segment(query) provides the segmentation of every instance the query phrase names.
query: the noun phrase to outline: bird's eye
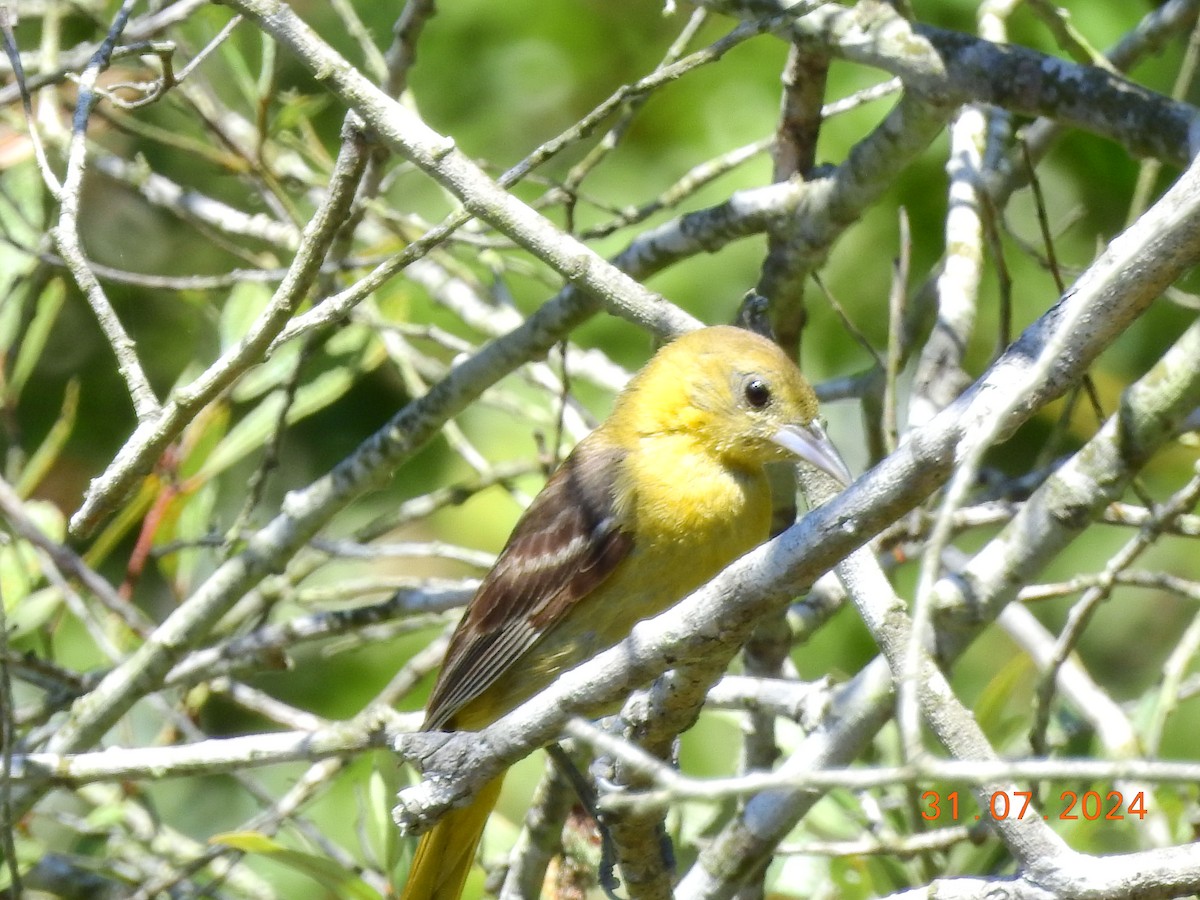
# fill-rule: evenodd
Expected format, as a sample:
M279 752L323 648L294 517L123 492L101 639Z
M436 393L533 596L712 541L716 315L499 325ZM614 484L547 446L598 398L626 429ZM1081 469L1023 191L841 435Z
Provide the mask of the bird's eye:
M751 378L745 385L744 392L747 402L753 407L759 409L763 408L769 404L771 400L771 392L766 382L758 378Z

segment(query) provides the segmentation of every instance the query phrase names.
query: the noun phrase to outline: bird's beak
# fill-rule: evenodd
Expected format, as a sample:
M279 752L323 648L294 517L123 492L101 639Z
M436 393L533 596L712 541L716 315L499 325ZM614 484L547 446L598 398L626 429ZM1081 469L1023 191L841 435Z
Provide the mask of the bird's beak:
M819 423L814 421L806 425L786 425L772 436L772 441L799 458L827 474L844 486L848 486L853 478L847 466Z

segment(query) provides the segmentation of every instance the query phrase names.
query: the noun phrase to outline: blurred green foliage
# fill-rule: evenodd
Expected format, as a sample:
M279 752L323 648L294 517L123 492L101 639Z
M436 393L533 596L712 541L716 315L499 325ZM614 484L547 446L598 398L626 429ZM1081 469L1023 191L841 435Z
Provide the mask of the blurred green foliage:
M288 490L308 484L351 452L414 395L368 323L358 320L309 345L287 344L193 422L180 441L178 466L158 472L94 541L75 546L150 619L159 620L202 581L222 557L218 545L238 518L285 403L283 391L300 367L278 454L258 504L240 521L249 529L270 519ZM653 70L688 14L632 0L570 0L563 2L456 0L441 3L419 42L411 99L426 121L497 175L561 132L619 87ZM61 268L36 260L53 207L29 157L0 172L0 343L5 353L3 445L6 477L31 499L27 510L57 540L87 487L137 424L111 352L79 290ZM199 101L173 95L134 114L101 103L90 127L94 153L121 157L247 213L306 222L335 153L344 112L285 51L265 52L262 36L246 24L198 70L204 91L263 133L235 135L245 146L260 140L274 163L267 178L218 141ZM585 229L652 198L700 162L771 134L777 122L785 44L764 35L653 94L579 195L574 226ZM932 274L944 248L947 144L943 137L835 246L821 275L833 295L879 354L888 344L886 305L903 208L912 228L912 293ZM198 226L146 201L132 187L93 171L83 196L81 231L93 262L145 275L182 276L288 264L284 248ZM184 834L241 850L279 897L358 897L376 893L290 830L277 838L242 830L257 808L233 779L225 776L131 786L129 795ZM241 336L274 285L178 290L105 279L105 286L159 395L197 374ZM1058 257L1068 277L1124 226L1139 166L1123 149L1091 135L1069 134L1038 169ZM1095 678L1138 717L1195 605L1163 591L1119 587L1088 630L1079 651ZM246 680L271 695L330 720L353 716L441 625L356 646L299 649L290 670L263 672ZM55 588L36 577L31 547L19 541L0 549L0 571L14 650L47 656L66 670L86 673L109 663ZM389 793L399 777L382 754L353 763L306 812L325 836L387 875L405 864L386 823ZM1037 674L994 628L959 662L953 680L1001 751L1021 744ZM759 275L767 240L760 235L654 275L648 284L707 323L726 322ZM505 404L482 402L457 419L466 438L493 462L532 458L554 438L558 398L512 378ZM796 857L778 864L780 895L869 897L924 879L920 864L889 859ZM515 493L498 485L404 529L404 536L497 551L540 476L530 475ZM1006 210L1005 262L1013 281L1013 333L1040 316L1056 298L1028 190ZM483 293L528 313L557 291L558 279L520 252L459 244L449 257ZM1092 372L1103 409L1178 336L1195 312L1163 301L1132 328ZM470 477L470 468L441 438L335 521L331 534L342 535L409 498ZM428 179L401 163L391 173L379 205L396 223L356 254L392 254L414 230L413 216L436 222L454 206ZM870 638L849 608L794 654L802 678L851 675L876 654ZM813 381L860 372L873 363L814 289L802 358ZM277 621L314 610L302 590L332 589L366 575L477 576L477 568L446 561L350 562L326 565L269 611ZM1058 454L1077 448L1094 430L1095 418L1082 403L1060 432L1055 403L994 453L991 464L1010 475L1028 469L1053 439ZM475 344L483 338L411 280L391 280L372 298L381 319L436 327ZM682 758L697 773L733 772L731 720L716 713L683 738ZM573 335L631 369L648 357L652 341L629 324L600 314ZM1064 2L1093 46L1106 47L1130 29L1150 5ZM650 227L770 180L770 159L763 154L649 220ZM817 160L837 164L894 103L887 98L830 121L822 130ZM1097 571L1130 532L1093 527L1039 581ZM185 710L211 736L267 730L275 725L216 694ZM810 837L849 840L866 824L850 795L835 791L806 823ZM999 291L989 270L967 364L978 375L996 352ZM18 849L104 853L43 812ZM361 64L361 50L327 3L296 2L297 12L340 51ZM1138 846L1137 823L1112 830L1082 822L1061 829L1073 846L1094 851ZM172 33L186 59L230 18L227 8L202 6ZM63 46L92 38L116 4L93 2L63 8ZM1168 722L1161 753L1194 758L1200 713L1191 699ZM833 433L856 471L867 465L857 408L829 407ZM1137 81L1169 94L1184 48L1179 39L1134 71ZM974 3L923 0L913 4L919 20L943 27L973 29ZM1162 455L1145 475L1147 493L1161 498L1196 459L1187 448ZM1156 545L1146 566L1194 575L1194 539L1166 537ZM593 144L574 144L516 192L531 200L568 174ZM1062 56L1044 24L1024 5L1010 20L1012 41ZM958 847L938 863L944 872L989 870L1007 864L987 845ZM527 760L509 778L500 812L517 823L541 764ZM120 743L155 741L165 726L154 709L139 709L114 737ZM844 97L881 78L860 66L833 64L828 99ZM144 516L160 502L163 524L144 572L130 572ZM357 11L381 50L388 42L397 6L360 2ZM884 791L887 817L904 832L915 824L909 794ZM58 109L42 114L52 148L68 122L72 91L63 88ZM269 792L284 792L305 766L253 773ZM15 31L23 50L49 39L41 18L28 15ZM1057 631L1074 597L1038 603L1038 617ZM607 391L582 383L577 390L592 417L606 413ZM1180 803L1165 789L1149 802L1184 831ZM1091 745L1063 719L1057 737L1082 756ZM730 22L711 16L694 46L726 34ZM904 561L896 570L900 593L911 596L916 564ZM684 830L698 830L713 811L698 805L685 810ZM632 232L620 231L595 243L604 254L623 249ZM6 138L24 127L12 105L0 120ZM114 647L128 650L131 636L108 624ZM455 354L434 346L428 355L445 366ZM417 709L429 679L404 704Z

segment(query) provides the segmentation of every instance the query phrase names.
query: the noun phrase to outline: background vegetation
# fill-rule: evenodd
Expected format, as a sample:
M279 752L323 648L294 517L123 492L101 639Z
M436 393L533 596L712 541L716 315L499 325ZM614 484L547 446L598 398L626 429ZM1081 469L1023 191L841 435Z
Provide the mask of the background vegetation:
M765 681L728 681L677 751L684 773L702 779L803 762L822 735L840 748L819 791L782 774L773 792L722 781L705 796L667 803L682 894L875 897L921 888L1099 891L1088 896L1175 896L1200 890L1200 857L1185 851L1197 821L1197 642L1196 385L1167 352L1195 331L1193 195L1167 197L1193 153L1197 3L953 2L810 4L793 20L781 3L602 0L368 3L20 1L0 5L9 44L0 96L0 401L4 712L3 885L27 896L391 897L403 880L409 846L391 823L396 790L417 778L386 745L416 726L447 629L528 499L662 337L693 324L734 321L749 289L823 395L830 433L857 474L894 452L857 494L867 511L829 521L760 594L789 593L731 669ZM804 553L831 562L890 525L877 551L897 595L939 627L938 649L954 691L1002 757L1059 761L1045 778L939 768L946 759L981 761L941 734L881 720L853 742L837 730L884 633L828 578L810 594ZM1003 829L979 828L973 816L1008 782L1034 790L1047 827L1081 856L1067 862ZM487 866L503 866L546 766L538 753L517 765L483 848ZM595 889L597 848L577 815L545 887L564 896ZM1062 820L1066 791L1123 792L1124 821ZM1051 309L1114 272L1133 274L1057 332ZM632 895L665 896L671 876L622 845ZM738 836L768 800L790 803L753 847ZM1054 472L1078 463L1093 486L1066 505ZM1166 359L1144 383L1159 418L1147 425L1126 389ZM959 794L960 817L929 817L929 792ZM1027 382L1005 373L1049 346L1056 349ZM1107 482L1088 468L1096 445L1118 455ZM527 890L542 870L533 851L514 858ZM1022 512L1042 509L1053 524L1013 534ZM978 573L1006 567L1007 587L989 595ZM1146 248L1123 256L1110 245L1127 228ZM539 809L567 813L546 774Z

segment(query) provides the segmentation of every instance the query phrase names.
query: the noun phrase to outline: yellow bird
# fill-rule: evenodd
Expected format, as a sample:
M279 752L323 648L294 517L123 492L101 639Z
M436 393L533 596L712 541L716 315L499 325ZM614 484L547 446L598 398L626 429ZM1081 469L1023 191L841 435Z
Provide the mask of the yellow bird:
M817 420L817 397L794 363L770 340L740 328L721 326L696 330L663 347L618 396L610 417L578 445L532 502L467 608L453 636L427 708L425 730L481 730L551 683L556 676L625 638L637 622L661 612L709 580L725 566L767 538L772 506L765 464L796 456L846 484L850 474ZM404 900L456 900L461 895L485 824L501 789L502 775L482 788L468 806L449 812L420 840L403 894Z

